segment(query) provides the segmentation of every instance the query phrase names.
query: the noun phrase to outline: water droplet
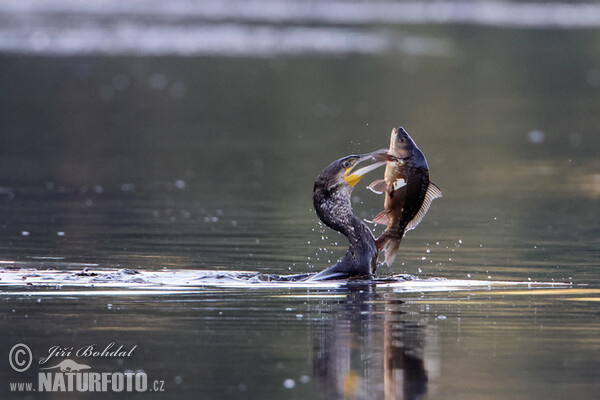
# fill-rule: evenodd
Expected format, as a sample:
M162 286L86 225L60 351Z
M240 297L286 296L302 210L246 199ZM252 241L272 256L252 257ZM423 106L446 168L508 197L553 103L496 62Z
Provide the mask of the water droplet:
M126 192L134 191L135 189L135 184L131 183L125 183L121 184L121 191Z
M420 258L422 259L420 260L426 260L426 257L424 256Z
M527 134L527 138L529 142L536 144L541 144L544 140L545 136L543 132L539 130L533 130Z
M184 189L186 187L186 183L185 181L180 179L181 180L176 180L174 184L176 188L180 189Z
M59 231L58 233L57 231L57 236L65 236L65 232L61 231Z
M23 236L29 236L30 234L30 232L28 231L22 231L21 234Z
M468 278L471 278L471 274L469 272L467 275Z
M460 244L464 243L463 242L462 239L459 239L458 242Z
M292 389L294 388L296 384L294 380L292 379L286 379L285 381L284 379L283 386L287 389Z

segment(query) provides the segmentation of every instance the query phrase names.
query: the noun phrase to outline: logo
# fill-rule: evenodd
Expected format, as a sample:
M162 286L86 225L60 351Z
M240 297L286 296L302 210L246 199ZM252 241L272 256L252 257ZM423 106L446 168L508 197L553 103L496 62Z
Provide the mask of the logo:
M138 345L126 349L124 345L118 346L113 342L103 347L99 347L95 344L84 346L76 350L72 347L53 346L48 349L48 353L45 358L40 358L37 376L37 387L34 381L9 383L11 392L140 392L153 391L160 392L164 391L164 380L149 381L146 373L142 370L126 370L122 372L93 372L88 359L101 358L117 358L121 359L131 357ZM26 344L18 343L13 346L9 353L9 365L17 372L25 372L31 367L33 359L32 351ZM56 360L64 357L62 361ZM52 358L53 362L47 362ZM78 358L76 362L73 358Z
M52 367L42 368L40 368L40 370L44 370L53 369L59 368L61 372L78 372L85 369L90 369L91 367L87 365L81 364L79 364L72 360L68 359L67 359Z
M22 343L18 343L11 348L9 355L9 362L11 367L17 372L23 372L27 370L31 366L33 357L30 348L26 345Z

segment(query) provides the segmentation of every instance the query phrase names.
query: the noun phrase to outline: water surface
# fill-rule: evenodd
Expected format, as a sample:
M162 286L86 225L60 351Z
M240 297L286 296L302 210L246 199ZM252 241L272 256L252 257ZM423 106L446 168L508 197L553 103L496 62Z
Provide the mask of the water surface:
M600 59L598 30L568 24L504 23L424 20L394 24L376 15L361 21L321 19L308 12L303 19L222 9L218 15L200 7L186 19L179 10L162 19L163 8L142 17L109 4L101 14L79 5L71 12L0 8L14 41L0 52L0 279L2 298L2 361L16 342L29 345L37 361L54 345L77 348L91 344L137 346L132 357L75 359L101 372L144 370L150 379L165 380L165 393L139 393L137 398L328 398L531 399L594 398L599 389L599 259L600 139ZM8 274L75 274L92 271L113 274L125 269L152 275L180 270L179 278L203 270L290 274L322 271L346 251L345 238L319 225L311 205L312 183L321 170L337 157L387 147L391 126L403 125L427 156L433 180L444 192L417 229L408 233L393 267L379 266L379 276L409 273L423 280L482 281L490 284L429 289L352 284L310 288L285 285L175 285L141 281L125 272L128 286L83 284L8 280ZM121 20L123 30L114 30L117 43L130 24L144 32L168 32L160 46L133 31L141 44L121 48L108 41L82 51ZM381 210L381 199L365 189L369 176L354 191L355 214L368 219ZM7 362L0 362L2 398L29 398L10 391L8 383L36 379L39 364L23 374L13 371ZM204 43L188 32L213 37ZM181 50L186 38L196 45ZM174 30L179 21L190 29Z

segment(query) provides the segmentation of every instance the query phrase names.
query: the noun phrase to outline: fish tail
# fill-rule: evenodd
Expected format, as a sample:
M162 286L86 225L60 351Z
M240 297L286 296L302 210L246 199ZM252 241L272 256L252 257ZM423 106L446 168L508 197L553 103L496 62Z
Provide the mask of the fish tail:
M393 238L385 232L376 240L376 245L378 250L385 252L385 263L389 266L391 266L395 258L401 242L401 238Z

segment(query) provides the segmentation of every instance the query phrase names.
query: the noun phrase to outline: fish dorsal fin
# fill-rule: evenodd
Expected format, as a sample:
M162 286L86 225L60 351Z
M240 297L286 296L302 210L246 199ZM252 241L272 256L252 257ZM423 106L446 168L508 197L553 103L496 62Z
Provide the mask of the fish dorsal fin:
M377 194L381 194L384 193L387 188L387 183L383 180L376 180L366 187L371 190L373 192Z
M387 225L389 223L390 219L388 211L384 210L381 212L373 218L372 222L375 224Z
M430 207L433 200L442 197L442 192L433 182L429 182L426 194L422 204L419 210L415 216L407 225L405 232L410 230L415 229L422 220Z

